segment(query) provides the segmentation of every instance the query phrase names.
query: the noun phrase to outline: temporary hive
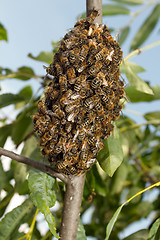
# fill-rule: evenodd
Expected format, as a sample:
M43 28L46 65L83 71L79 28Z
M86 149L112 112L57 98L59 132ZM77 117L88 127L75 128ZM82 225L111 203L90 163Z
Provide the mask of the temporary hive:
M61 41L58 52L54 56L53 62L46 70L48 75L52 78L45 93L45 99L38 102L38 109L33 118L35 131L37 131L40 141L40 145L42 149L42 154L47 157L50 163L54 165L55 169L59 172L66 174L80 174L90 169L96 160L96 154L103 146L103 139L108 138L113 130L112 122L119 117L122 106L118 103L124 94L124 83L120 78L119 65L122 59L122 52L117 42L112 37L106 25L93 24L93 22L98 15L98 12L94 10L88 17L77 22L72 30L67 33Z

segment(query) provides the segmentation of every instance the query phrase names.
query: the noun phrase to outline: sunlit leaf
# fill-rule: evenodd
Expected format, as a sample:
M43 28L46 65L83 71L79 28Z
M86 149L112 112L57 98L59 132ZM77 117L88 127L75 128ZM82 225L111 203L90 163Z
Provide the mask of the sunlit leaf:
M124 4L131 5L139 5L144 3L144 0L112 0L112 1Z
M152 90L145 81L144 81L134 72L132 68L128 63L129 62L125 62L125 73L127 77L127 78L130 83L136 90L149 94L153 95L153 91Z
M7 32L3 25L1 23L0 26L0 40L4 40L7 41L8 40L7 37Z
M100 165L105 172L111 177L113 177L112 176L116 170L120 165L123 160L123 153L120 141L119 142L119 137L118 132L115 126L112 136L111 136L104 141L104 148L99 152L98 156L98 160Z
M148 236L147 240L158 240L160 235L160 218L158 218L153 224L149 232L149 236Z
M28 58L29 57L37 61L45 62L46 63L50 64L53 60L53 52L46 52L42 51L44 52L39 52L41 53L37 56L36 57L34 56L30 53L28 54Z
M134 72L137 73L145 72L146 70L141 66L133 62L127 62L127 63ZM125 63L122 62L120 66L120 71L121 73L125 73L125 69L126 67Z
M131 50L138 48L149 36L155 27L157 23L160 16L160 4L157 4L150 15L147 18L135 36L132 42L131 46Z
M86 240L85 230L83 225L81 221L80 219L78 227L76 240Z
M52 189L55 179L44 173L39 171L35 171L31 170L29 174L28 183L29 183L30 195L32 200L34 204L44 215L47 222L49 226L50 230L55 237L58 237L57 232L56 234L55 222L54 218L49 208L53 207L55 203L56 199L56 197L55 193Z
M15 104L16 103L24 100L24 97L21 95L9 93L4 94L0 95L0 108L2 108L11 104Z
M115 4L106 4L102 6L102 8L103 16L112 15L125 15L130 14L130 10L125 7L121 5Z
M28 214L29 211L33 205L31 201L30 200L26 200L23 204L17 207L10 212L5 215L5 216L0 223L0 240L8 240L10 236L14 230L17 225L20 224L21 221L24 216Z
M121 46L126 39L129 33L130 29L130 27L128 26L126 27L125 27L121 30L119 39L119 43Z
M127 87L125 90L130 102L150 102L155 100L159 100L160 98L160 86L156 85L150 88L152 89L154 95L149 94L139 91L138 91L134 88L131 86Z

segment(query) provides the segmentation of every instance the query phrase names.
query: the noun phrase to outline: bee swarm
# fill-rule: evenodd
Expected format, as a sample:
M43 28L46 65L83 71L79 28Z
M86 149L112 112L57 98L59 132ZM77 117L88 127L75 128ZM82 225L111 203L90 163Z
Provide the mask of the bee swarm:
M40 100L38 103L38 110L33 117L34 128L37 132L40 139L40 145L42 149L42 154L47 157L50 163L54 166L56 171L66 174L81 174L90 169L96 160L96 155L99 150L103 148L103 139L108 138L113 130L112 122L119 117L122 106L118 103L124 94L124 81L119 79L120 75L119 66L122 59L122 52L117 42L112 37L106 25L93 24L93 22L98 15L98 12L94 10L88 17L77 22L72 30L67 33L61 41L58 52L54 56L53 62L46 68L47 74L52 78L45 93L44 101Z

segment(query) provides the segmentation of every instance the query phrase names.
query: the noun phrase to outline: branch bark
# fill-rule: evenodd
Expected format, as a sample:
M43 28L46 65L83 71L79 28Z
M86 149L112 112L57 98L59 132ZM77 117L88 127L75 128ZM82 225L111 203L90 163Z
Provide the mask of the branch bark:
M63 240L76 240L78 224L79 223L80 211L81 203L83 194L83 190L85 181L85 174L78 176L74 176L70 179L66 185L66 189L64 201L63 211L61 224L60 233L60 239ZM99 11L99 15L97 19L96 17L96 22L100 24L102 24L102 0L87 0L86 3L87 17L93 9Z
M53 168L49 165L45 164L41 162L36 161L32 159L22 156L11 151L6 150L0 147L0 155L3 155L17 161L25 164L41 171L48 174L53 177L59 178L61 180L66 183L68 182L68 177L65 176L55 171L54 168Z

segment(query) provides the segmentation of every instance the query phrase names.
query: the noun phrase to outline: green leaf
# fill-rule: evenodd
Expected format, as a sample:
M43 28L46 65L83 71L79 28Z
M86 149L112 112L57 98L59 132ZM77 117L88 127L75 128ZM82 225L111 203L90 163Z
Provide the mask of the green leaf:
M134 88L131 86L127 87L125 90L126 93L128 97L130 102L150 102L155 100L159 100L160 98L160 86L156 85L150 88L152 89L154 95L152 95L139 91L138 91Z
M24 97L20 95L16 94L7 93L5 94L0 95L0 108L2 108L8 106L8 105L17 103L24 100Z
M1 69L0 81L1 80L6 79L10 79L14 78L22 80L28 80L34 77L36 78L37 76L35 75L33 70L32 69L32 68L24 66L20 68L18 68L17 72L15 72L9 69ZM2 73L3 71L3 75Z
M127 63L130 67L132 70L133 71L136 73L139 73L147 71L144 69L144 68L137 64L133 62L127 62ZM126 66L124 62L123 64L123 60L120 66L120 71L121 73L125 73Z
M98 154L98 160L100 165L105 172L111 177L113 177L112 176L116 170L120 165L123 160L123 153L121 144L119 140L119 136L116 127L114 127L114 131L112 135L104 141L104 147Z
M3 169L2 163L0 161L0 192L2 190L4 186L6 181L6 177L5 173Z
M29 211L33 205L31 201L30 200L26 200L23 204L17 207L10 212L5 215L5 216L0 223L0 240L8 240L10 236L14 230L17 225L20 224L23 217L28 214Z
M4 40L7 41L8 40L7 37L7 32L3 25L1 23L0 26L0 40Z
M135 36L132 42L130 50L136 49L147 39L155 27L157 23L160 16L160 4L157 4L150 15L148 17L143 24Z
M29 182L30 195L32 200L34 204L44 215L47 222L49 226L50 230L55 237L58 237L57 232L56 234L55 222L54 218L49 208L54 206L56 200L56 196L54 191L52 189L55 179L44 173L39 171L35 171L31 170L29 173L28 184Z
M153 224L149 232L149 236L148 236L147 240L159 240L160 232L160 218L158 218Z
M121 46L126 39L129 33L130 29L130 27L128 26L126 27L125 27L122 29L121 29L119 41L119 43Z
M12 124L10 124L0 127L0 147L3 147L9 135L10 137L12 129Z
M20 97L21 96L24 97L25 100L16 104L15 105L15 109L16 109L20 108L24 106L31 100L32 94L33 93L32 90L31 86L27 86L25 87L18 93Z
M39 150L38 145L37 139L36 136L32 135L31 137L27 139L24 143L24 146L22 150L21 155L28 157L35 160L40 160L42 157Z
M106 236L105 240L109 240L110 235L115 223L116 222L118 217L120 213L122 208L123 208L123 205L121 205L116 211L113 216L108 225L107 224L106 232Z
M78 227L76 240L86 240L85 230L83 225L81 221L80 219Z
M131 65L128 64L128 62L125 62L125 73L127 77L127 78L130 83L136 90L149 94L153 95L153 91L152 90L145 81L142 80L133 70L131 66Z
M160 111L156 111L154 112L150 112L145 114L144 117L145 119L149 121L152 120L158 119L159 121L160 117Z
M115 4L106 4L102 6L102 8L103 16L112 15L120 15L118 14L126 15L131 13L130 10L125 7L121 5Z
M124 240L146 240L148 235L148 230L147 229L143 229L141 230L140 230L134 233L123 239Z
M37 61L45 62L46 63L51 64L53 60L53 52L47 52L41 51L39 55L35 57L30 53L28 54L28 58L29 57Z
M137 5L144 4L144 1L142 0L112 0L112 1L124 4L131 5Z
M31 132L33 128L32 124L32 120L30 116L25 115L23 118L20 118L16 120L13 124L12 133L11 137L15 144L19 144L19 142L23 140L26 135Z

